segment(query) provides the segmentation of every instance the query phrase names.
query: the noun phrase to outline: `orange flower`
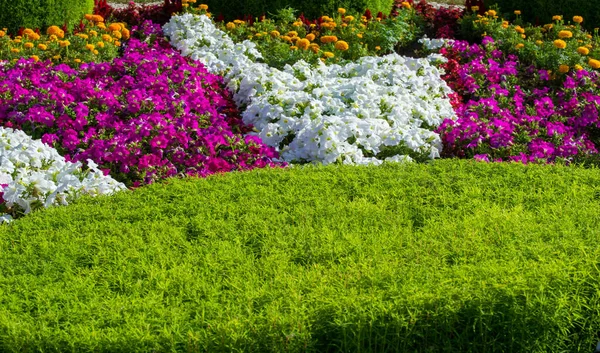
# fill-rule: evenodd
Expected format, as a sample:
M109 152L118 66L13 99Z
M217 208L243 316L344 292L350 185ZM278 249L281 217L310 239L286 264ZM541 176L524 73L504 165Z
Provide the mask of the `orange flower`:
M562 19L562 15L554 15L552 18L553 21L561 21Z
M323 55L327 58L331 58L335 57L335 54L331 52L324 52Z
M60 47L68 47L70 44L71 43L67 40L63 40L65 41L60 41L59 43Z
M559 72L561 73L565 73L569 72L570 68L568 65L564 65L564 64L559 66Z
M124 28L121 30L122 38L126 40L130 38L130 31L126 28Z
M313 42L316 36L312 33L310 33L306 35L306 39L307 39L312 42L312 40Z
M104 42L112 42L113 40L113 39L110 35L106 34L103 34L102 37L101 37Z
M321 43L327 44L328 43L332 43L338 41L338 38L335 36L322 36L320 39Z
M578 64L574 66L575 70L578 71L583 70L583 67L580 65Z
M6 32L1 30L0 31L0 38L4 37L6 34Z
M583 17L579 16L574 16L573 18L573 22L577 23L579 24L583 22Z
M38 49L42 50L43 51L47 50L47 46L44 44L40 43L39 45L38 43Z
M562 49L566 48L566 42L560 39L558 39L553 42L553 43L555 47L559 49Z
M95 50L95 46L92 44L87 44L86 46L86 50L87 49L93 52Z
M344 15L346 12L347 11L343 8L338 8L338 10L337 10L339 14Z
M515 47L516 49L520 49L524 47L524 44L522 43L518 43Z
M115 40L114 43L115 46L120 46L121 44L121 42L117 40Z
M563 30L561 31L560 31L558 35L560 39L568 38L572 38L573 35L571 31Z
M36 55L32 55L31 58L33 59L37 62L41 59Z
M313 51L314 53L318 53L318 52L320 48L320 46L319 45L315 43L311 43L309 47L309 49Z
M270 33L271 36L275 38L279 37L280 36L280 32L279 32L276 30L272 30Z
M515 10L514 13L516 15L521 15L521 11L519 10Z
M236 27L235 23L231 22L228 22L226 25L226 27L228 30L232 30L236 28Z
M350 15L343 17L343 22L347 23L351 22L355 20L355 17Z
M306 50L308 49L310 45L310 41L308 39L304 38L297 41L296 44L300 49Z
M112 33L111 31L112 36L118 39L121 39L122 37L122 36L121 32L117 31L113 31Z
M120 31L122 29L120 24L116 23L113 23L108 26L108 30L112 32L113 31Z
M24 45L25 48L30 49L34 47L34 44L30 42L26 42Z
M579 47L578 46L577 51L579 54L584 55L584 56L589 54L589 49L585 47Z
M402 7L408 9L412 8L411 7L410 3L406 1L403 1L401 4Z
M204 10L204 11L208 10L208 5L204 4L200 4L199 7L200 10Z
M595 69L599 69L600 67L600 61L599 61L595 59L590 59L588 63L588 65Z
M104 18L102 16L98 15L92 15L92 21L100 23L98 22L104 22Z
M105 47L105 43L101 41L99 42L97 42L96 45L98 48L103 48Z
M341 41L337 41L334 46L336 47L334 48L341 51L345 51L349 49L349 46L347 42L340 40Z

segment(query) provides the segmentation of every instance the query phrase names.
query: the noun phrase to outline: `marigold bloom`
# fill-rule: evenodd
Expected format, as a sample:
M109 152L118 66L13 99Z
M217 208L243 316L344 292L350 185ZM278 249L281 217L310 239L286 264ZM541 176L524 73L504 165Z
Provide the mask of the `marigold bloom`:
M521 27L517 25L516 27L515 25L515 31L516 31L521 34L524 34L525 32L525 30Z
M287 34L287 36L292 37L297 36L298 34L298 32L296 31L289 31Z
M108 30L112 32L113 31L121 31L122 28L120 24L116 23L112 23L108 26Z
M327 44L328 43L332 43L338 41L338 38L335 36L322 36L320 39L321 43Z
M70 41L66 40L62 41L59 42L60 47L68 47L70 45Z
M521 11L519 10L515 10L514 13L516 15L521 15Z
M95 37L96 36L98 35L97 31L93 30L89 31L89 33L90 35Z
M323 53L323 55L327 58L331 58L335 57L335 54L331 52L327 52L329 51Z
M338 10L337 10L339 14L344 15L346 12L347 11L343 8L338 8Z
M121 32L117 31L113 31L112 33L111 31L112 36L117 39L121 39L122 37L122 36Z
M290 46L290 50L296 50L299 48L297 46L293 45L294 46Z
M121 44L121 42L117 40L115 40L114 43L115 46L120 46Z
M347 42L340 40L341 41L337 41L334 46L336 50L345 51L349 49L349 46Z
M573 35L571 31L563 30L561 31L560 31L558 35L560 39L561 38L572 38Z
M544 42L541 40L536 40L535 44L536 43L538 45L542 45Z
M33 59L37 62L41 59L36 55L31 55L33 56L29 57Z
M479 11L479 6L472 6L471 9L471 11L475 12Z
M95 47L93 44L88 44L84 47L89 50L92 51L96 48Z
M98 15L93 15L92 17L92 21L100 23L100 22L104 22L104 18L102 16Z
M98 48L103 48L105 47L105 43L101 41L99 42L97 42L96 45Z
M14 53L18 53L21 51L19 49L15 48L11 48L11 52Z
M583 17L579 16L574 16L573 18L573 22L577 23L579 24L583 22Z
M599 69L600 67L600 61L595 59L591 59L588 61L588 65L595 69Z
M524 47L524 44L522 43L518 43L515 47L516 49L520 49Z
M80 63L81 63L81 60L77 58L73 60L75 61L73 62Z
M554 15L552 18L553 21L561 21L562 19L562 15Z
M291 24L295 27L301 27L303 24L303 22L301 21L296 21Z
M311 33L310 33L308 34L307 34L305 38L312 42L316 38L315 34Z
M110 35L106 34L103 34L102 37L101 37L104 42L112 42L113 40L113 39Z
M27 35L32 33L36 33L32 30L33 29L28 28L24 29L22 33L24 34L22 35Z
M271 36L275 38L279 37L280 36L280 32L279 32L276 30L272 30L270 33Z
M26 42L24 45L25 48L30 49L34 47L34 44L30 42Z
M345 16L343 20L346 24L347 23L351 22L355 20L355 17L350 15L346 16Z
M39 43L37 47L39 47L37 48L43 51L47 50L47 46L45 44L40 43L40 45Z
M102 22L97 24L98 28L103 29L101 30L106 30L106 27L104 23Z
M579 54L584 55L584 56L589 54L589 49L585 47L579 47L578 46L577 51Z
M282 40L287 42L291 42L291 37L290 37L286 35L287 36L282 36L281 38Z
M130 38L130 31L126 28L124 28L121 30L122 38L127 40L128 39Z
M574 69L577 71L583 70L583 67L581 65L577 64L574 66Z
M509 25L508 21L503 21L502 26L502 27L506 29L507 27L508 29Z
M16 38L12 41L15 43L21 43L21 39L17 38Z
M363 37L363 33L357 33L357 37L362 39Z
M489 10L484 14L491 17L498 15L496 14L498 13L494 10Z
M84 18L89 21L92 21L93 17L93 15L91 14L85 14Z
M199 7L200 10L204 10L204 11L208 10L208 5L204 4L200 4Z
M78 37L79 35L79 37L87 40L89 38L88 35L81 33L77 34Z
M299 39L296 43L297 47L301 49L306 50L308 49L310 45L310 41L308 39L304 38L303 39Z
M226 27L228 30L232 30L236 28L236 27L235 23L231 22L228 22L226 25Z
M412 8L411 7L410 3L406 1L403 1L401 4L402 7L408 9Z
M555 47L559 49L562 49L566 48L567 45L566 42L560 39L558 39L553 42L553 43Z
M315 53L318 53L319 49L320 51L320 47L319 45L315 43L311 43L309 47L309 49Z
M381 47L380 46L376 46L375 49L377 51L381 50Z
M571 68L567 65L565 65L563 64L559 66L559 72L562 73L567 73L570 69Z

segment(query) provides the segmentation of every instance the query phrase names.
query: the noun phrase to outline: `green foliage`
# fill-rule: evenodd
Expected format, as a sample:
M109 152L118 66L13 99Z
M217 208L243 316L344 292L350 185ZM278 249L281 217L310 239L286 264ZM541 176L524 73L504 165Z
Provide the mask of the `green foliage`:
M554 15L563 15L565 20L571 21L573 16L584 16L583 26L590 30L596 27L600 27L600 7L596 1L566 0L532 0L528 1L516 0L483 0L487 7L495 4L499 6L505 16L513 13L514 10L521 10L524 20L533 24L540 24L549 23Z
M228 20L232 20L245 15L251 15L258 17L264 14L267 15L276 13L278 10L290 7L297 9L299 14L302 13L309 19L315 19L325 14L335 13L340 6L350 11L364 13L367 8L375 15L380 11L386 15L388 15L392 9L395 0L307 0L303 1L285 0L209 0L202 2L209 6L209 10L216 16L222 14Z
M599 215L600 173L594 168L485 163L445 160L428 164L386 165L379 167L333 166L251 171L199 179L173 180L106 198L86 198L73 205L37 212L0 229L0 352L14 352L420 352L592 352L600 324Z
M78 24L86 13L92 13L94 4L94 0L0 0L0 28L6 27L10 33L15 33L20 27L44 30L51 25L57 25L61 26L66 22L68 29L72 29L74 25Z

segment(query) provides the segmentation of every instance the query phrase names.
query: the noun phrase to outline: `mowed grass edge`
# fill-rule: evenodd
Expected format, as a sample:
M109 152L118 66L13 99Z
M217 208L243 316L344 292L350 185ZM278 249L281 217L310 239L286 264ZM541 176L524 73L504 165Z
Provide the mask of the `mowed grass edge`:
M44 210L0 228L0 351L11 352L352 352L591 352L600 330L600 216L600 173L593 169L444 160L430 164L386 165L379 167L314 167L234 173L201 179L171 180L111 197L83 199L70 206Z

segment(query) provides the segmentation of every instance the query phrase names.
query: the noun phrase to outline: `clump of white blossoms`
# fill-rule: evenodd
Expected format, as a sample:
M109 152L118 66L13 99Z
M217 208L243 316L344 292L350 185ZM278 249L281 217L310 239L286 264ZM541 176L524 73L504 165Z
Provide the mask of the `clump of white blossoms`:
M80 162L75 163L67 162L55 149L44 144L38 140L34 140L22 131L0 127L0 191L2 195L4 213L0 214L0 221L7 222L21 214L27 214L36 209L58 205L65 205L82 195L108 195L120 190L126 189L125 185L104 174L92 161L88 160L88 170L83 170Z
M379 164L385 160L398 161L419 158L437 158L441 149L441 139L433 130L446 118L456 118L447 95L452 91L440 77L442 72L431 63L440 60L439 54L421 59L408 58L393 54L380 57L364 57L352 64L328 66L322 63L314 67L301 60L280 70L256 61L262 57L252 42L234 43L226 33L218 29L208 17L186 14L173 17L163 28L172 45L186 55L205 64L211 73L223 75L238 105L243 111L243 122L254 125L265 144L278 148L283 159L289 162L320 162L324 164L339 162L350 164Z

